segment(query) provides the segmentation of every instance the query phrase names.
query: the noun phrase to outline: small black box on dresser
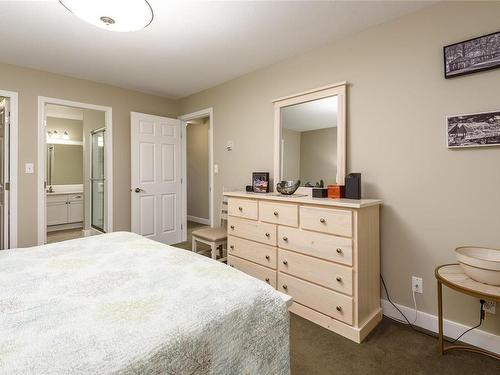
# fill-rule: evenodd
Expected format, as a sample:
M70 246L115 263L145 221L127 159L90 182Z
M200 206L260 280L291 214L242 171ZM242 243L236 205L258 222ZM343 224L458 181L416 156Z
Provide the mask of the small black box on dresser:
M361 199L361 173L349 173L345 178L345 198L352 199Z

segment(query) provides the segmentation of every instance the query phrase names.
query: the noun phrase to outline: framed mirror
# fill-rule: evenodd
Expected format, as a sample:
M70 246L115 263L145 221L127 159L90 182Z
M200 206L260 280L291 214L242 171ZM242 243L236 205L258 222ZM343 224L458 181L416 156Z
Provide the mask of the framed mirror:
M325 188L328 184L344 184L346 164L346 81L279 99L273 101L275 114L274 123L275 136L274 163L274 184L283 180L301 180L300 186L314 186L323 179Z

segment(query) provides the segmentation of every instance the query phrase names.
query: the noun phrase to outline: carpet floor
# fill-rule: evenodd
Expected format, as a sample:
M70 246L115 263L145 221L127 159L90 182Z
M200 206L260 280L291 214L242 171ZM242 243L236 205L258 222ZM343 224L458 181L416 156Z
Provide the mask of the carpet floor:
M342 375L374 374L395 375L407 374L418 375L445 374L455 375L494 374L500 374L500 361L476 354L465 352L451 352L441 356L437 351L437 340L424 334L413 331L409 327L387 318L386 317L361 345L351 341L293 314L290 314L290 324L291 368L292 375L325 375L329 374Z
M377 327L362 344L357 344L296 315L290 313L290 335L291 371L292 375L362 375L407 375L431 375L435 374L446 375L487 375L500 374L500 361L472 353L464 352L452 352L442 356L437 351L437 340L424 334L413 331L407 326L385 317ZM191 251L191 232L204 225L188 222L188 238L186 242L173 245Z

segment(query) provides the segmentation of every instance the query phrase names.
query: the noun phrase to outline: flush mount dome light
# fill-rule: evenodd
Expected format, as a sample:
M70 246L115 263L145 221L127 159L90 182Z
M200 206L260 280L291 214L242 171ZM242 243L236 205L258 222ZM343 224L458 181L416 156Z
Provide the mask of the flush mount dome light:
M146 27L152 22L154 15L151 7L146 0L58 0L64 7L81 19L93 25L103 29L120 32L125 32L141 30Z

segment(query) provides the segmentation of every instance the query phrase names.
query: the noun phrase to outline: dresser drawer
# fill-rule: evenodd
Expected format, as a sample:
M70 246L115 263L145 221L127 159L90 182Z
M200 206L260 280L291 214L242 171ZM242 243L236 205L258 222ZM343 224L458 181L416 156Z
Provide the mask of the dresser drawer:
M299 303L327 315L344 322L351 325L353 321L353 302L352 298L343 295L325 288L296 278L282 273L278 271L278 290L293 297L293 301Z
M259 264L271 268L276 269L277 263L277 251L276 247L271 246L248 240L247 240L232 236L228 236L228 252L230 255L239 257Z
M264 243L269 245L276 246L277 242L277 232L276 225L265 223L229 216L228 219L228 235L232 235L243 238Z
M300 216L301 228L309 230L333 234L342 236L351 237L352 235L352 212L348 210L344 210L321 208L306 206L300 206Z
M278 270L280 271L331 289L341 292L345 294L352 295L353 272L352 268L325 261L285 250L279 248L278 253Z
M285 227L278 227L278 247L291 250L301 253L351 266L353 265L352 256L353 239L351 239L297 229Z
M268 201L259 201L259 218L261 221L283 225L298 227L298 205L296 204L283 203Z
M276 278L277 272L266 267L261 266L231 255L229 253L228 258L228 265L236 269L256 278L265 282L272 286L274 288L276 288Z
M228 214L232 216L240 217L255 220L257 220L258 216L258 204L256 200L245 199L229 198L228 203Z

